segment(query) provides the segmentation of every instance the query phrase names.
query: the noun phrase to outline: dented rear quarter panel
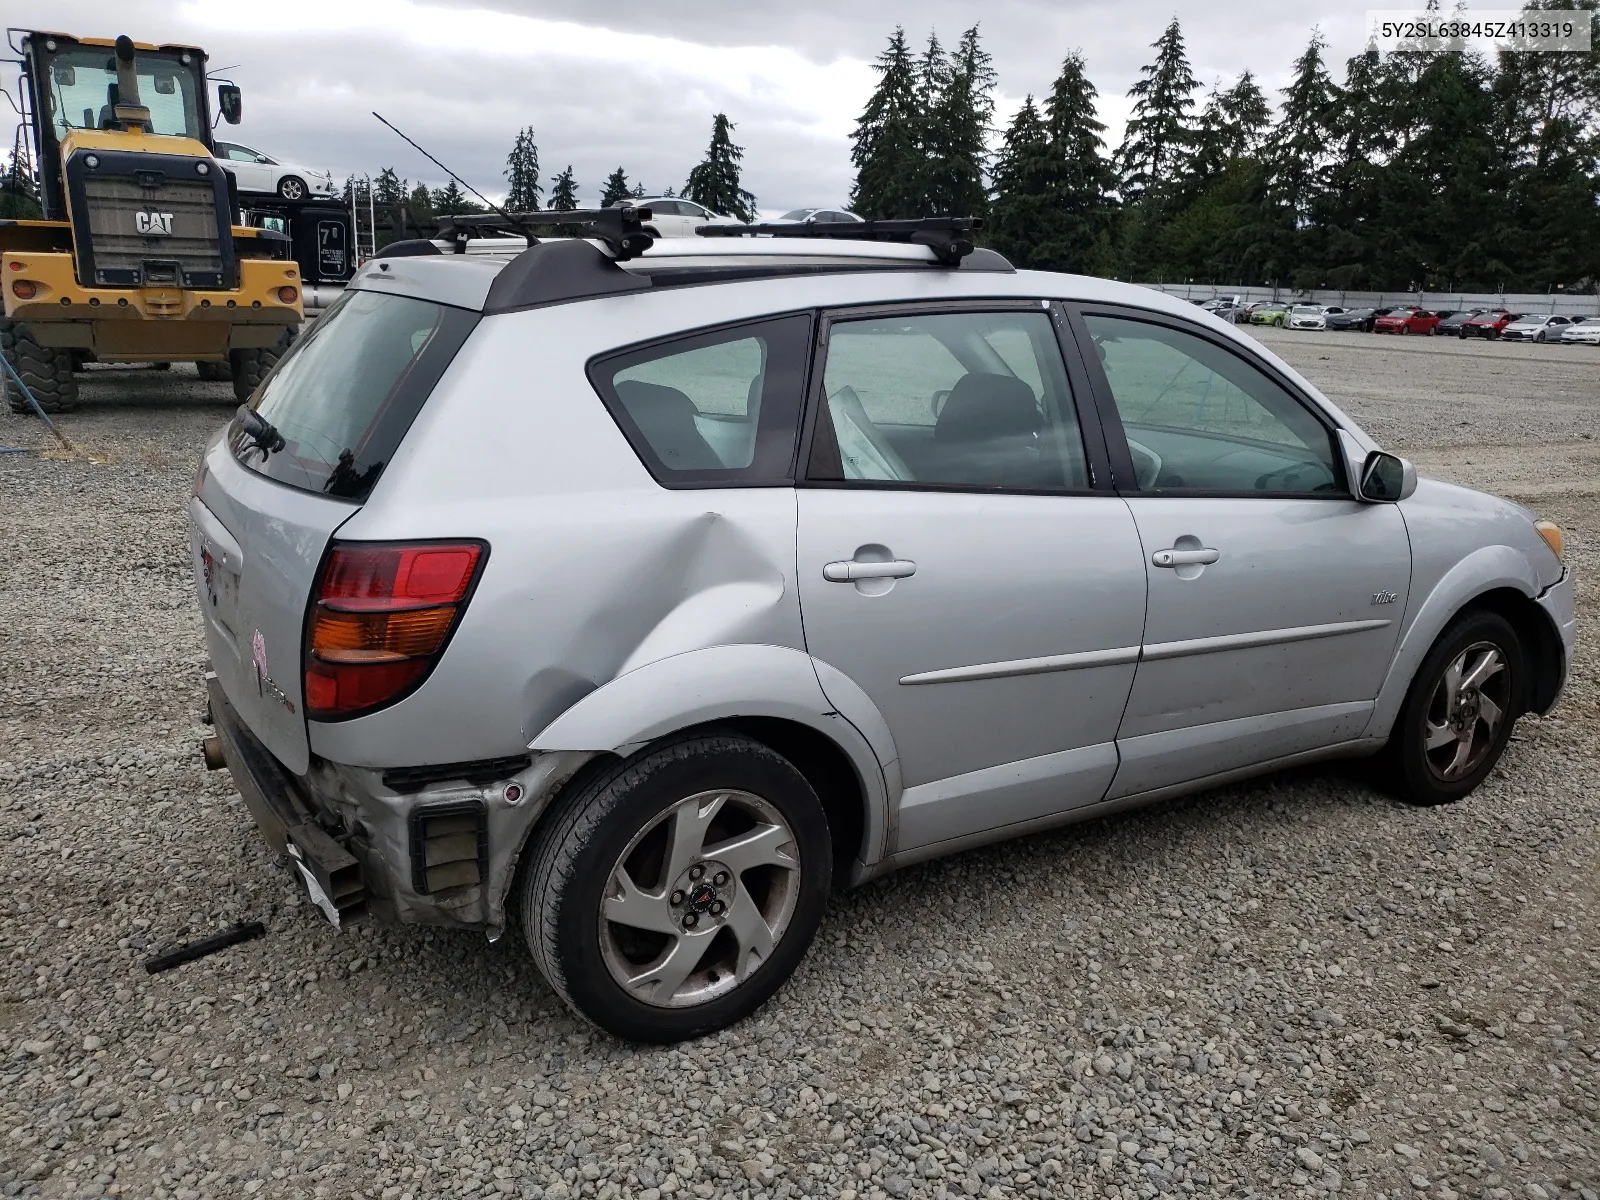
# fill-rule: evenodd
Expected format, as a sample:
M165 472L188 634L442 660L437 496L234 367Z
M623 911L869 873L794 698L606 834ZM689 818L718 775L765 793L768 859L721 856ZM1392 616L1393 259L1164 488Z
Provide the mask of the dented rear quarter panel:
M667 490L652 479L585 378L584 365L594 354L685 327L683 313L623 298L485 318L436 390L365 507L339 533L352 541L474 536L489 541L490 557L460 625L435 670L422 687L394 706L352 721L310 724L312 748L333 762L376 767L460 761L521 753L548 723L605 683L655 661L714 645L762 644L804 651L793 556L797 501L787 487ZM596 320L599 305L616 310ZM680 701L663 695L663 710Z

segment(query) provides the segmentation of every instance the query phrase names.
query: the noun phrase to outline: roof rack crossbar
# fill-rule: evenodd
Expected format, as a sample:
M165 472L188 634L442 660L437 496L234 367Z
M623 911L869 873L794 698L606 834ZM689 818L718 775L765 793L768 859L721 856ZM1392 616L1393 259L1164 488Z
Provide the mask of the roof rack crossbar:
M931 248L941 265L956 266L974 250L973 233L982 226L981 218L945 216L928 218L847 222L723 224L698 226L695 233L703 237L775 236L780 237L867 240L925 245Z
M626 260L640 255L653 244L654 238L642 228L654 216L648 207L621 205L602 209L551 210L500 214L494 213L441 216L439 220L439 237L453 241L456 253L465 253L470 230L485 230L527 236L531 245L535 240L532 229L553 226L581 227L603 242L617 259Z

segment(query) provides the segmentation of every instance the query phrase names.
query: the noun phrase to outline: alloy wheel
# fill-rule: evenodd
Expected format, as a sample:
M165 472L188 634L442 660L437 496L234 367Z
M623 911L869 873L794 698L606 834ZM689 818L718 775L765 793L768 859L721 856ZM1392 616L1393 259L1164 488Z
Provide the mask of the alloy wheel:
M1436 684L1424 718L1424 758L1431 773L1440 780L1448 782L1463 778L1480 766L1495 744L1498 733L1510 707L1511 674L1500 646L1482 640L1467 647L1453 659Z
M748 791L718 789L689 796L662 812L631 840L612 867L600 906L601 956L614 981L633 999L661 1008L700 1005L737 988L768 960L789 927L800 892L800 859L795 835L775 806Z

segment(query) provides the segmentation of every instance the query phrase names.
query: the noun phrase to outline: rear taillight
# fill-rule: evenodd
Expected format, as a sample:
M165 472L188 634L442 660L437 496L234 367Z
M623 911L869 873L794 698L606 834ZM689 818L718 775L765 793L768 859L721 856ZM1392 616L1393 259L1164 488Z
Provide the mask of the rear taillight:
M480 542L440 542L411 544L346 544L333 547L318 577L306 641L304 700L308 718L328 720L360 715L402 698L424 679L445 647L487 556L487 546Z

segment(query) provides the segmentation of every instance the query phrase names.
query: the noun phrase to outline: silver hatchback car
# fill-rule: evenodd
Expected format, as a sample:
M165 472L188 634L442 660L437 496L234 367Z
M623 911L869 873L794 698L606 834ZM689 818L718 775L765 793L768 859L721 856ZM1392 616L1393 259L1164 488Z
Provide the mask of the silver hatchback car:
M640 254L582 238L545 241L513 258L396 256L371 261L206 450L191 504L194 566L211 658L208 761L229 767L260 828L335 923L361 914L519 935L556 991L579 1012L621 1037L668 1042L728 1025L773 995L807 951L834 882L857 883L913 862L1298 763L1378 753L1392 788L1418 804L1458 800L1487 776L1522 712L1549 710L1562 688L1574 640L1573 594L1557 529L1510 502L1417 477L1289 367L1228 324L1157 292L1086 277L1016 271L991 251L839 236L666 240Z

